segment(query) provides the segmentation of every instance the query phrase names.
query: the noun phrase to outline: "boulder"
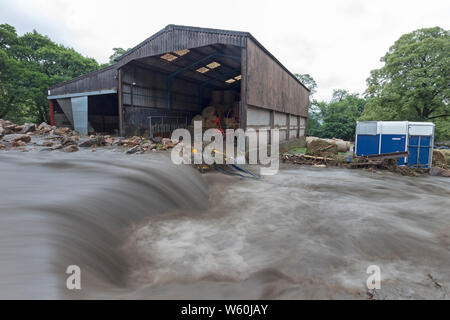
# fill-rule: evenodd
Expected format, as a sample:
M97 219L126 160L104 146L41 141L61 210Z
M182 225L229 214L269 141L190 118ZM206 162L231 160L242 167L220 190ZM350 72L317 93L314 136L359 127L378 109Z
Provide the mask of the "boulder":
M1 125L0 127L0 139L4 136L5 132L5 130Z
M162 138L162 143L165 147L171 149L169 148L174 148L175 144L171 139L164 138L163 140Z
M32 123L29 123L25 124L22 130L22 133L26 134L27 133L34 132L36 129L36 125Z
M91 138L79 144L79 147L87 148L91 147L96 143L96 139L95 138Z
M152 143L145 143L140 146L145 150L151 150L156 149L156 144Z
M62 136L66 135L70 135L72 132L73 131L69 128L66 127L62 128L58 128L54 130L54 134Z
M76 139L75 139L71 137L64 137L61 142L62 145L64 146L73 145L77 145L77 143Z
M133 137L128 139L124 139L120 141L120 144L123 145L130 147L133 147L137 145L141 144L144 139L141 137L135 136Z
M126 153L129 154L134 154L140 151L141 151L141 147L138 145L135 146L127 151Z
M53 146L53 142L48 141L48 142L43 143L42 146L47 147L52 147Z
M450 177L450 170L448 170L441 168L437 167L432 167L429 174L432 176L435 176Z
M13 131L14 130L16 132L20 132L24 129L25 125L14 125Z
M91 136L89 139L79 144L79 148L80 147L86 148L94 146L101 146L105 144L104 138L101 136Z
M23 141L19 140L12 142L12 146L15 147L22 147L27 145L27 143Z
M5 134L11 134L15 132L16 125L12 124L7 125L3 126L3 127L5 130Z
M38 130L42 133L47 133L51 131L52 131L52 127L46 123L44 122L42 123L38 126Z
M12 142L22 141L26 143L30 142L31 141L31 137L29 135L21 134L8 134L3 137L3 140L7 142L14 143Z
M76 152L79 150L77 146L75 145L70 145L68 146L63 148L62 151L65 152L69 153Z
M157 144L161 143L162 139L162 137L154 137L152 140L153 142Z

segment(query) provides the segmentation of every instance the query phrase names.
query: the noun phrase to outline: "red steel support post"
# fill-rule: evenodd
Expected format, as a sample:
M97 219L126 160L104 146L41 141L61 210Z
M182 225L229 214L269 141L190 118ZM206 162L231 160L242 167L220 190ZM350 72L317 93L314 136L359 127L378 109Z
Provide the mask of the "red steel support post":
M49 106L50 118L50 122L51 126L54 126L55 125L54 116L54 107L53 100L49 100Z

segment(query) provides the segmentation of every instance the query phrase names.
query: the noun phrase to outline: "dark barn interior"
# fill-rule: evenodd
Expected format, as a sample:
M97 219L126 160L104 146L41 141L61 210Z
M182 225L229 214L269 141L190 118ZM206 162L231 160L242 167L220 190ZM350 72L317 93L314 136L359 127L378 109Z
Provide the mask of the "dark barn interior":
M154 56L136 60L129 63L122 70L123 109L124 113L124 130L126 135L145 135L149 134L150 116L153 124L160 124L165 121L165 126L170 128L173 123L179 127L183 127L190 124L193 117L197 114L201 114L203 109L213 104L223 110L223 117L233 117L239 122L239 109L236 105L240 102L241 63L240 48L226 45L212 45L202 47L171 52L161 56ZM152 133L165 135L170 134L169 130L166 132Z

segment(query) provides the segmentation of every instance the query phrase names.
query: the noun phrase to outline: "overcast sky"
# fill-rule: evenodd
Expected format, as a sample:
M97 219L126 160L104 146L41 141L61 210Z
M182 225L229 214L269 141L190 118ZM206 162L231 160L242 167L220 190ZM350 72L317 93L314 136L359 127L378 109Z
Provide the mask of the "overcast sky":
M169 24L216 28L250 32L293 73L310 73L318 83L317 99L330 99L333 89L342 89L362 93L365 89L365 82L371 70L380 66L379 60L399 36L419 28L439 26L450 30L450 1L446 0L372 0L368 1L360 0L261 1L227 0L218 1L172 0L126 0L0 0L0 22L14 25L20 34L36 29L57 42L72 47L84 55L95 58L101 63L107 62L113 47L132 47Z

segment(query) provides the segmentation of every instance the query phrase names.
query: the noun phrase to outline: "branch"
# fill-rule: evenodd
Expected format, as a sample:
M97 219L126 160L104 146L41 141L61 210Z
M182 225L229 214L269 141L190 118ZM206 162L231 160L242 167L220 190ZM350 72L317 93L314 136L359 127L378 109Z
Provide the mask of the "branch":
M444 114L442 115L430 117L426 118L430 120L433 119L442 117L446 117L450 116L450 114Z

